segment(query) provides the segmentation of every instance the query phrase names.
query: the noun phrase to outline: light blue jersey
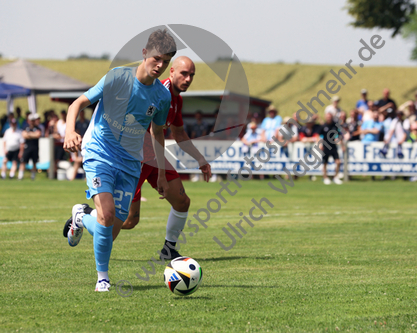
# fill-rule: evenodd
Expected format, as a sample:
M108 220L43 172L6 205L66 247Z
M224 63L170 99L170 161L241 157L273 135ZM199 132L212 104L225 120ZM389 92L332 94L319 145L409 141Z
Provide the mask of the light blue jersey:
M274 136L276 131L280 126L282 122L282 117L278 115L273 118L268 117L264 118L264 119L260 127L261 129L265 131L265 136L267 141L271 140L272 136Z
M92 104L100 100L99 105L94 114L83 140L83 161L93 160L106 163L112 167L139 178L140 174L140 163L143 158L143 147L144 137L151 122L152 121L161 126L165 124L171 101L171 94L157 78L152 85L143 85L136 77L137 67L120 67L110 71L93 87L84 94Z
M375 120L368 120L363 123L361 127L363 129L361 130L372 129L377 129L380 131L382 128L382 123L374 121ZM379 138L379 133L375 134L370 133L366 133L362 140L363 143L377 142Z

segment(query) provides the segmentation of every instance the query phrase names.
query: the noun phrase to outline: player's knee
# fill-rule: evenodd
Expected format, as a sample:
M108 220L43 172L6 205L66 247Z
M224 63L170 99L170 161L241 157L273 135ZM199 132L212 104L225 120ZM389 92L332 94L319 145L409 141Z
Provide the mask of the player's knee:
M101 213L103 214L98 215L97 218L100 224L107 226L113 225L114 223L115 212L111 210L105 210Z
M190 206L190 201L191 201L189 197L186 194L181 203L181 211L188 211Z

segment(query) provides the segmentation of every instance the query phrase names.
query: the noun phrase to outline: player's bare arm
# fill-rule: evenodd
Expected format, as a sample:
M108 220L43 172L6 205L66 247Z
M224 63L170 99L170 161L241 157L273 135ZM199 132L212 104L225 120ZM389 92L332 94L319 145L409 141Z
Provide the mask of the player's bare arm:
M178 127L178 126L171 125L171 131L174 138L182 150L188 154L196 160L199 164L200 170L202 171L205 181L208 182L212 175L211 172L211 167L208 163L204 157L197 149L192 142L192 141L187 134L183 126Z
M81 151L81 146L82 138L75 130L75 126L76 120L80 111L90 105L91 103L85 95L82 95L70 105L68 110L66 122L66 131L64 143L64 149L68 152L74 152L78 150Z
M165 141L164 137L163 126L158 125L152 122L151 127L151 132L152 142L157 162L158 169L157 192L161 195L160 199L165 199L169 188L168 183L166 179L165 172L165 160L164 153Z

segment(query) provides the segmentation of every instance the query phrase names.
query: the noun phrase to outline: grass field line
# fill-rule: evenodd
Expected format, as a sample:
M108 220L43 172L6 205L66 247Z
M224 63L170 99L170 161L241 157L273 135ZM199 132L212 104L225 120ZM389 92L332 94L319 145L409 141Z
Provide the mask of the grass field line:
M381 211L367 211L366 212L360 211L345 211L327 212L299 213L289 213L267 214L263 215L266 217L278 217L283 216L281 217L294 216L309 216L314 215L312 216L323 215L354 215L372 214L376 212L388 214L398 214L398 211L394 210L385 211ZM16 221L0 222L0 225L20 224L31 223L46 223L63 222L59 220L40 220L38 221ZM141 217L141 220L152 220L159 219L162 217ZM231 218L236 217L236 215L219 215L218 218Z

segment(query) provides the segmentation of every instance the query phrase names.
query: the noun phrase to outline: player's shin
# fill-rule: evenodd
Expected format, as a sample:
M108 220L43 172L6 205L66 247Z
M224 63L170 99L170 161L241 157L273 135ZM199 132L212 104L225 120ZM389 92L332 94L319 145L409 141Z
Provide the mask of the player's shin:
M184 228L188 214L188 212L179 212L177 211L172 207L168 218L166 230L166 240L170 242L171 244L174 243L176 244L181 232Z
M96 265L97 272L107 272L108 270L109 262L113 243L113 239L112 234L113 226L106 227L96 222L94 236L94 249Z
M90 234L90 235L94 236L95 227L97 223L97 217L89 214L85 214L82 221L84 226Z

